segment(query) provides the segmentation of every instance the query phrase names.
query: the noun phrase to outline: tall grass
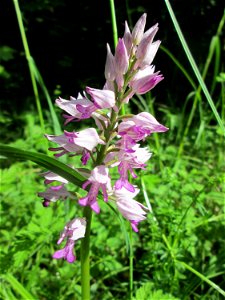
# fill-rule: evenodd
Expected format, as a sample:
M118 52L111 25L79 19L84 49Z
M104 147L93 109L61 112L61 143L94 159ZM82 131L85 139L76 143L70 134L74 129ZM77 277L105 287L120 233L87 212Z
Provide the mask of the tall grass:
M169 1L165 0L166 5L174 26L184 50L185 53L191 66L198 81L200 86L196 92L198 95L201 89L202 89L209 104L218 123L223 133L224 136L225 134L225 128L222 121L216 108L213 100L208 90L204 81L204 78L206 74L208 67L211 56L212 58L213 50L211 49L210 48L209 57L207 60L207 63L203 72L203 76L201 76L200 72L185 39L174 13ZM188 123L185 132L185 136L186 136L189 130L190 124L193 118L194 113L196 108L198 96L197 96L191 111ZM224 14L218 29L220 33L221 32L224 22L225 18ZM179 149L179 155L180 155L182 151L183 145L182 143Z
M38 83L44 95L49 107L50 113L52 119L53 129L55 134L59 134L61 133L61 129L59 121L52 103L52 101L43 79L36 65L35 61L32 56L31 56L27 39L23 23L22 15L19 4L18 0L13 0L16 14L23 44L26 57L28 64L33 90L37 108L39 119L43 134L45 133L45 123L43 115L43 110L42 108L38 90Z

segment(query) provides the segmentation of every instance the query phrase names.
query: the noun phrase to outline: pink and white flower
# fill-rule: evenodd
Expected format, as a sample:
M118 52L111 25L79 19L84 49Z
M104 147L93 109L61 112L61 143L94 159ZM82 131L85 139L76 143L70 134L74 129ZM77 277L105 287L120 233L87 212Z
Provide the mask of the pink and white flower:
M132 47L132 36L128 25L126 21L125 22L125 29L123 39L125 46L127 50L128 56L130 56L130 54Z
M129 171L133 178L135 178L138 176L134 173L133 169L145 169L146 165L145 162L149 160L151 156L151 154L148 150L147 148L142 148L138 147L141 145L136 144L131 150L133 151L124 151L123 149L119 151L117 155L119 164L118 167L118 173L120 174L120 178L115 182L115 189L118 190L124 188L131 192L134 192L135 190L134 186L128 181L128 175Z
M86 229L86 219L84 218L76 218L69 222L68 222L64 228L64 230L61 234L61 236L57 243L58 244L60 244L63 240L67 239L66 246L62 249L57 251L53 254L53 258L58 259L64 258L65 259L70 263L72 263L76 260L76 256L74 255L73 250L75 245L75 241L79 239L84 238Z
M152 26L149 30L145 32L141 41L137 48L136 54L135 55L137 59L137 61L135 65L135 68L139 67L141 69L146 67L147 66L151 65L152 62L160 45L161 42L160 41L152 42L156 33L157 33L158 29L158 24Z
M90 118L93 112L95 112L98 108L95 104L85 97L81 96L81 94L79 94L77 99L73 97L70 97L70 100L66 100L59 97L56 101L56 105L69 114L65 114L63 115L66 120L65 125L74 120L78 120Z
M73 194L67 191L65 187L63 186L53 186L49 188L44 192L40 192L39 191L38 196L43 198L44 199L43 204L44 207L48 207L50 203L51 202L55 202L58 200L66 200L67 198L71 198L71 199L75 198Z
M105 67L105 76L106 80L113 81L114 81L115 77L116 77L115 66L115 59L111 52L111 50L109 44L107 44L107 55Z
M86 91L91 97L96 107L100 109L111 108L115 106L115 94L113 91L109 90L101 90L88 87L86 87Z
M91 185L90 189L87 195L87 196L80 198L78 202L82 206L90 206L92 210L98 213L100 212L100 208L98 204L97 199L98 193L100 189L102 190L103 194L104 201L108 202L108 191L111 190L111 183L109 175L109 171L108 168L103 165L101 165L96 167L92 170L91 175L88 179L82 186L83 190L84 188L85 190L88 185Z
M123 39L121 38L119 38L118 43L116 47L115 54L115 68L116 72L120 74L124 74L127 72L129 64L129 58L128 56L126 47Z
M138 232L138 223L146 219L146 215L148 211L148 208L144 206L144 205L133 199L139 192L139 189L135 188L134 192L131 192L123 188L119 190L114 190L115 201L118 209L123 216L131 223L132 229L136 232Z
M64 131L64 134L59 136L52 135L48 135L46 134L47 139L58 144L59 144L60 147L54 148L49 148L50 150L55 151L62 151L54 156L58 157L68 153L82 154L86 155L86 151L85 150L92 152L98 144L104 144L104 141L100 139L97 132L95 128L89 128L83 130L79 132L72 132Z
M152 66L147 66L146 68L142 70L140 68L138 71L134 76L129 83L130 88L132 88L132 93L135 94L144 94L151 90L152 89L162 80L163 80L163 76L158 72L154 73L154 67Z
M147 15L143 14L137 22L131 32L125 21L125 29L123 38L119 38L114 55L112 53L109 45L107 43L107 54L105 68L105 74L106 82L103 89L98 89L86 87L84 94L78 94L77 99L72 97L68 100L57 98L56 105L65 111L65 124L74 121L78 121L92 117L102 135L99 135L95 128L89 128L76 132L65 131L59 136L45 134L49 141L56 143L58 147L49 149L57 152L54 156L59 157L65 154L74 155L82 155L81 160L85 166L91 156L94 166L92 170L82 168L85 181L81 187L88 190L86 196L79 198L78 203L82 206L89 206L96 213L100 213L100 207L97 199L100 191L106 203L110 194L118 210L130 223L134 231L138 233L138 224L145 219L149 209L134 199L139 192L138 188L129 181L129 174L136 179L135 169L146 169L146 163L152 155L147 148L141 148L138 143L154 132L166 132L168 128L159 123L151 114L144 112L131 116L121 116L120 111L123 103L127 103L134 94L144 94L156 86L164 78L159 72L155 72L155 68L152 64L154 58L160 45L160 41L153 41L158 29L157 23L144 33ZM64 258L70 263L75 262L74 246L76 241L85 236L86 226L86 218L76 218L67 223L57 243L61 244L66 239L65 247L53 253L53 258L59 259ZM74 198L73 194L67 191L65 186L69 181L54 173L49 171L42 174L45 179L45 184L50 184L56 181L59 185L52 186L43 192L37 194L44 199L43 205L48 206L51 202L55 202L60 199ZM112 191L108 167L118 167L118 174Z
M147 14L145 12L139 19L135 25L132 31L132 40L134 45L138 45L141 41L143 37L145 27L146 23Z
M40 176L44 177L45 179L44 183L47 184L53 183L55 181L61 182L62 184L63 185L68 183L68 180L67 180L59 175L50 171L46 171L48 172L41 173Z
M118 128L118 134L125 138L128 137L135 141L139 141L144 139L152 133L157 132L164 132L168 130L168 128L158 122L150 113L146 112L143 112L130 118L125 118L127 119L122 122L121 122Z

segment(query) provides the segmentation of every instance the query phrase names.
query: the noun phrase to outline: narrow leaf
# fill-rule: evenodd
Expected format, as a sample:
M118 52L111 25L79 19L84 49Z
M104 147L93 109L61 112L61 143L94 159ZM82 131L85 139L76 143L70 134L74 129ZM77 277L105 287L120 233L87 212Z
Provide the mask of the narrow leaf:
M12 287L22 298L23 299L29 299L31 300L36 298L30 294L16 278L11 274L8 274L4 276L4 279L8 281L8 282Z
M210 94L207 88L198 68L189 48L181 30L170 3L168 0L164 0L171 18L174 25L174 27L177 33L184 50L186 55L193 70L195 75L197 78L201 87L210 106L219 125L222 130L222 131L225 136L225 128L221 119L218 113Z
M54 129L54 132L56 135L61 134L61 126L60 126L58 118L53 106L52 101L47 88L42 77L38 68L33 58L34 57L30 57L31 64L32 70L34 74L36 80L39 84L43 92L48 103L51 116Z
M205 276L190 266L184 262L182 261L177 261L176 259L176 262L182 265L187 269L196 275L202 280L209 284L210 286L216 290L221 294L224 296L225 296L225 291L221 289L218 285L213 282Z
M78 172L70 167L59 161L44 154L39 153L35 152L21 150L10 146L0 144L0 154L9 158L13 158L21 160L30 160L47 169L61 176L69 181L74 184L80 187L82 186L82 182L87 179L84 177Z

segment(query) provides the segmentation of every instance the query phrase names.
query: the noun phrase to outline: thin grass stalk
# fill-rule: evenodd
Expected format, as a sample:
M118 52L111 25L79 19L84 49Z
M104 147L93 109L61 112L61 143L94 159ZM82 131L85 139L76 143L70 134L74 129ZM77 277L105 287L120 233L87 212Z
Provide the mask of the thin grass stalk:
M125 1L126 5L126 9L128 20L129 25L132 27L133 27L133 24L131 14L131 10L129 6L129 0L127 0Z
M201 99L200 94L203 88L202 87L200 83L196 92L192 107L191 112L188 119L180 145L178 151L178 157L180 157L183 151L185 140L189 132L190 127L193 120L197 105L200 99ZM205 80L210 64L211 64L214 53L216 50L216 41L214 36L211 41L209 50L208 54L204 67L202 74L202 79ZM222 30L221 23L220 21L218 29ZM221 32L217 30L217 34L220 35ZM224 19L224 15L223 18L221 19ZM198 104L201 105L201 103Z
M90 248L90 235L91 227L92 211L89 206L85 206L83 212L83 217L87 219L86 220L87 223L85 236L81 241L81 290L82 300L90 300L90 256L89 252Z
M113 39L114 43L114 47L116 48L118 41L118 36L117 25L116 16L115 9L114 0L109 0L110 4L111 17L112 25Z
M141 176L141 185L143 194L145 201L150 213L153 214L153 210L149 199L146 187L144 181L143 176ZM153 220L157 222L157 220L155 216L153 216Z
M214 72L214 78L215 78L217 74L218 76L219 64L220 66L219 62L219 58L217 58L221 56L221 48L219 36L221 35L225 22L225 11L224 9L224 13L222 18L219 24L216 35L217 41L216 45L216 49L215 66L215 72L217 71L216 75ZM222 97L224 97L224 93L222 93ZM214 87L212 84L212 91ZM224 120L223 117L222 120Z
M219 115L212 99L206 86L202 77L189 48L183 35L181 30L174 13L169 1L165 0L165 3L175 28L184 50L189 62L194 72L195 76L196 76L208 102L219 125L222 130L222 131L225 136L225 128L221 119ZM178 152L182 152L181 150Z
M221 47L220 40L218 35L217 35L212 38L214 39L213 41L215 44L215 56L214 67L213 80L211 85L210 94L212 95L215 89L217 83L216 78L218 76L220 68L221 62Z
M222 118L225 122L225 82L222 82L221 85L222 100Z
M28 66L29 68L32 85L36 103L40 123L43 134L45 133L45 128L43 115L40 101L37 84L35 78L35 77L32 66L32 58L30 54L29 48L25 32L23 22L18 0L13 0L17 17L18 22L21 35L22 41L24 47L25 53L26 58L28 62Z
M13 275L9 273L4 276L4 278L10 285L13 289L15 291L20 295L22 299L34 299L33 295L30 294L25 288Z
M197 86L190 75L186 70L185 68L175 57L167 48L161 45L160 44L160 49L167 54L176 65L181 71L187 79L191 85L194 89L195 91L197 88Z
M32 67L35 77L41 88L46 99L48 104L53 125L54 134L57 135L61 134L61 128L57 115L55 111L47 88L41 75L39 70L36 65L36 64L32 57Z
M189 101L195 101L191 99L195 97L195 96L199 97L199 103L201 100L201 94L198 95L196 91L197 90L197 86L195 90L195 91L190 92L185 99L184 104L182 108L181 115L181 120L184 120L185 116L186 109ZM181 122L179 127L178 130L176 137L176 142L180 142L181 143L183 137L184 127L187 124L183 124L183 122Z
M225 297L225 291L216 284L209 279L205 276L190 266L184 262L182 261L176 260L176 264L177 263L184 266L187 269L193 273L197 276L203 281L209 284L213 289L217 290L217 292L218 292Z

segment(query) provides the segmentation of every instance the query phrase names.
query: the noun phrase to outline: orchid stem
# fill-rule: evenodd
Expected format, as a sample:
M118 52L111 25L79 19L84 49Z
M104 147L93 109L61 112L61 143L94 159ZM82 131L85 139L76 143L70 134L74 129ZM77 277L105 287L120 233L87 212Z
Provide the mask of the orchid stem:
M130 240L129 257L129 279L130 295L130 300L134 299L133 298L133 257L134 259L133 248L132 238L133 232L131 227L130 225L130 229L129 236Z
M85 207L84 208L83 215L86 219L87 224L85 236L81 241L81 282L82 300L90 300L90 255L89 251L90 247L90 236L91 226L92 210L87 206Z

